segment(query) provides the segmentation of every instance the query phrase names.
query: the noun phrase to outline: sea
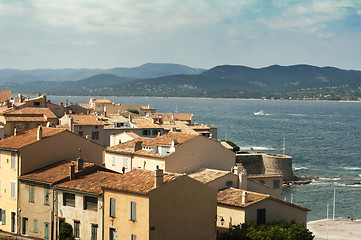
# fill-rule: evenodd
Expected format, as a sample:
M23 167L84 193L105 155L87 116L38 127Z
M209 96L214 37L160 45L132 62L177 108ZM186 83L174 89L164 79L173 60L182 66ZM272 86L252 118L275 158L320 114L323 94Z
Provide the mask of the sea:
M361 218L361 148L361 102L317 101L269 100L190 98L130 97L106 97L115 103L126 104L138 103L142 105L148 105L157 108L157 112L164 112L193 113L197 123L216 125L218 129L218 140L225 139L235 142L244 152L253 149L261 152L278 153L293 156L293 171L296 176L316 177L310 184L300 185L284 186L284 199L313 210L308 213L308 221L326 218L328 209L329 217L346 218L353 217L357 219ZM47 96L54 104L60 101L69 102L88 103L90 97L68 96ZM254 113L263 110L264 115L255 115Z

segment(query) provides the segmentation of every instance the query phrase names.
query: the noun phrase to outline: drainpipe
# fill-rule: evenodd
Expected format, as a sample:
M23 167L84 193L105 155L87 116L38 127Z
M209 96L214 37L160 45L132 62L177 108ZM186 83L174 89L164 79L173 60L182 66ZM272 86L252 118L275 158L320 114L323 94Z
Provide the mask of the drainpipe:
M17 164L16 169L17 167L17 179L16 184L17 191L16 202L17 222L17 226L14 226L14 230L16 231L17 237L20 233L20 214L21 209L19 209L19 181L18 176L20 176L20 166L19 161L20 163L19 157L20 159L18 152L15 152L17 160ZM10 226L11 224L11 218L10 220ZM11 226L10 227L11 229Z
M102 189L102 200L103 204L102 209L102 238L100 239L104 239L104 227L105 229L104 222L104 217L105 219L104 210L104 204L105 206L104 197L104 192Z
M54 213L55 215L54 208L54 193L53 184L49 184L50 189L52 189L52 203L51 218L51 240L55 239L54 238ZM50 191L49 192L50 194Z

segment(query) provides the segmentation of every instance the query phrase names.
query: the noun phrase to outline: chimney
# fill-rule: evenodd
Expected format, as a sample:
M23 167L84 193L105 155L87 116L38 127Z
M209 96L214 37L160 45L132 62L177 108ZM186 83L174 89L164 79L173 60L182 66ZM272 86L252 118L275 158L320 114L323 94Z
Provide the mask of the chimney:
M158 168L160 167L158 165L157 168L155 171L155 181L154 188L156 188L162 185L163 183L163 170Z
M74 121L72 117L69 117L69 128L71 132L74 132Z
M178 141L176 140L172 140L171 147L175 148L174 147L178 144Z
M136 143L135 141L134 148L134 152L142 149L142 141L137 141Z
M78 157L77 160L77 171L83 170L84 166L84 159L83 159L80 157Z
M41 140L43 137L43 131L41 126L39 126L37 130L37 140Z
M132 120L132 117L130 113L129 114L128 120L131 124Z
M247 176L247 172L245 168L241 165L236 165L234 168L234 174L238 175L239 180L239 184L238 188L243 190L247 190L248 186L247 181L248 183Z
M107 117L107 109L105 105L104 108L104 117Z
M63 106L64 104L64 102L62 101L60 101L60 105Z
M14 136L17 136L17 128L14 128Z
M73 164L71 164L69 170L69 174L70 180L74 180L75 178L75 165Z
M242 194L242 204L246 204L248 201L248 195L246 191L243 191Z

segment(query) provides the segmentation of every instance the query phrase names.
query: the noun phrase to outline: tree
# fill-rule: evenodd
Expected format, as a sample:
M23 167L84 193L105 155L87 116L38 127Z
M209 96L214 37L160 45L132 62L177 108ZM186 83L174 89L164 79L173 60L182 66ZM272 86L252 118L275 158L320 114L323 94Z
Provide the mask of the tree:
M59 235L59 240L74 240L73 232L73 228L72 227L69 223L63 222L60 228Z
M263 225L257 225L253 222L249 223L245 223L241 225L234 226L226 232L218 234L217 240L313 240L314 236L304 225L293 222L289 224L284 221L279 222L275 222L271 224Z

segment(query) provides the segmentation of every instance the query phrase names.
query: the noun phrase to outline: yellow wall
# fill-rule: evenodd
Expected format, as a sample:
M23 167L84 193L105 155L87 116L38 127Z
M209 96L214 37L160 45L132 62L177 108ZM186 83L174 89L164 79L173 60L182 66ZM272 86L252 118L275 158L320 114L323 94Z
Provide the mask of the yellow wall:
M245 223L245 213L244 208L234 207L231 206L218 204L217 209L217 228L222 231L223 230L230 228L234 225ZM224 219L223 226L221 220L223 217L223 221Z
M272 196L277 198L282 199L283 189L283 185L282 187L283 181L283 177L260 177L258 178L251 178L252 180L259 181L263 181L265 185L269 186L270 187L266 188L263 189L267 191L256 191L255 189L249 188L248 189L249 191L253 191L263 193L268 194ZM273 183L275 181L279 181L279 188L274 188ZM255 188L255 185L254 184L249 187L254 186Z
M191 172L198 169L203 168L209 168L214 169L225 170L229 171L235 164L235 153L223 147L220 143L215 140L200 136L190 140L185 143L176 146L176 151L165 158L166 164L165 171L170 172L183 173L186 167L187 172Z
M11 212L17 212L17 200L16 202L17 194L17 169L11 169L11 151L1 150L1 162L0 173L1 185L0 208L6 210L6 224L4 225L0 224L0 230L11 232L10 224ZM15 199L11 199L11 192L10 187L11 181L16 182L16 190ZM15 230L18 228L16 226Z
M51 228L51 219L53 196L52 189L49 188L49 205L44 205L44 187L49 187L48 185L44 185L32 184L34 187L34 202L29 202L29 188L30 184L28 183L20 182L19 191L19 208L21 209L20 216L21 218L25 217L28 218L28 232L27 236L35 237L40 238L44 238L45 230L45 222L49 222L49 238L50 240ZM38 219L38 232L34 232L34 219Z
M149 200L148 196L144 195L121 192L120 191L104 190L104 239L109 239L109 234L110 228L115 228L117 232L118 239L131 239L131 234L136 235L137 239L145 240L149 240ZM130 221L130 202L136 202L136 221ZM109 217L110 209L110 198L116 199L116 205L115 218Z
M171 182L166 183L155 189L149 192L150 206L150 228L155 227L150 232L150 239L153 240L194 240L216 240L215 218L217 213L216 206L217 202L216 198L217 194L216 190L197 181L186 176L182 176Z
M37 169L62 160L75 160L79 155L79 148L81 148L81 156L85 161L94 163L98 165L102 165L103 151L103 147L84 138L72 133L66 131L51 137L45 138L21 149L21 156L23 160L22 162L21 175Z

